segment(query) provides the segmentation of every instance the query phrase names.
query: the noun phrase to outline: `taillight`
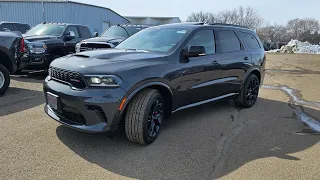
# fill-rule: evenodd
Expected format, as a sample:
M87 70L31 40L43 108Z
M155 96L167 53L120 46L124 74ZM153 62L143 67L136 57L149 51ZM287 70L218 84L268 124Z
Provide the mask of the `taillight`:
M26 52L25 43L23 37L21 40L20 47L20 51L21 53Z

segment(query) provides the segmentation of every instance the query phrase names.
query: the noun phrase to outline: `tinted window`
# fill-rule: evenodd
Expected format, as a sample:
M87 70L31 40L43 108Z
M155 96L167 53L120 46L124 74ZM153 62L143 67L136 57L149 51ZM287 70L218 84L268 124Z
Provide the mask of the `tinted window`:
M78 38L79 38L79 34L77 28L74 26L68 26L65 33L69 33L67 32L72 31L75 33L75 37Z
M244 41L244 42L249 49L260 49L260 46L257 40L252 34L240 32L240 34L242 38Z
M204 46L205 48L205 53L207 54L211 54L215 53L215 48L214 35L212 30L207 30L199 32L192 37L188 44L188 46Z
M90 38L91 36L88 28L87 27L79 26L78 27L78 28L80 35L81 38Z
M226 53L240 51L241 49L241 44L239 40L234 31L218 31L217 34L219 40L218 43L221 53Z
M22 24L16 24L17 30L24 34L25 32L26 34L26 31L30 29L28 25Z
M141 30L143 29L141 27L127 26L125 27L124 27L127 31L130 36L131 36L136 33L140 31Z
M39 24L26 33L27 36L34 36L45 35L58 36L62 35L63 32L65 28L65 25L53 24Z
M126 29L120 26L113 26L111 27L102 34L103 37L118 38L116 37L121 38L126 38L128 37L128 33L127 33Z
M4 23L0 25L0 31L8 30L11 31L15 31L15 29L13 25L13 24L8 23Z
M189 32L185 29L179 28L161 28L158 27L154 28L148 28L141 31L130 37L118 45L116 48L121 49L143 50L147 51L160 52L168 52L179 44L180 44L182 40L188 33Z

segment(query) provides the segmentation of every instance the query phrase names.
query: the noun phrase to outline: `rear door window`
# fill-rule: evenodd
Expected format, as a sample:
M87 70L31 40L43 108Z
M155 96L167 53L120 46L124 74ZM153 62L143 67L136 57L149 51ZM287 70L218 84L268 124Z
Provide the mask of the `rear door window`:
M218 44L220 52L221 53L228 53L240 51L242 50L242 46L241 43L238 38L234 31L228 30L221 30L217 31L218 40Z
M215 46L214 35L213 30L206 30L198 32L189 40L188 46L204 46L206 55L207 54L214 54L215 52Z
M78 26L78 30L79 32L80 38L90 38L91 37L90 32L88 28L83 26Z
M240 32L239 33L248 49L259 49L261 48L259 44L257 39L256 39L254 35L248 33Z

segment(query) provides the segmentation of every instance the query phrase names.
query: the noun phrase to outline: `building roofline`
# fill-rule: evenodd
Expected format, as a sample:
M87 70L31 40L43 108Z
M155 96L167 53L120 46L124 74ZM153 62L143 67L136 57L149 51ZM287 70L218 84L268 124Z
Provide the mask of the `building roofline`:
M128 21L130 23L131 23L130 20L129 20L125 17L121 15L109 8L101 6L95 5L79 2L78 2L71 0L2 0L2 2L42 2L47 3L45 2L56 3L73 3L82 5L91 6L93 7L106 9L111 11L121 17Z

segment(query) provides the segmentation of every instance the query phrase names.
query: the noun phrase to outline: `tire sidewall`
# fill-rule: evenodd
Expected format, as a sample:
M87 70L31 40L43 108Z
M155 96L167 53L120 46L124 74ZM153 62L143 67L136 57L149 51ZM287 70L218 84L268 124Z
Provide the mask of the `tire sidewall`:
M1 64L0 65L0 70L4 76L5 81L4 84L0 89L0 95L3 95L7 90L10 84L10 74L8 70Z
M155 100L159 98L163 104L163 110L164 108L164 101L161 95L157 90L150 98L148 101L146 109L144 113L143 126L143 137L144 141L146 144L150 144L156 140L160 132L161 128L161 123L159 130L157 134L154 138L150 139L152 138L149 139L148 132L148 117L153 104ZM163 118L164 114L161 115L162 120L163 122Z

